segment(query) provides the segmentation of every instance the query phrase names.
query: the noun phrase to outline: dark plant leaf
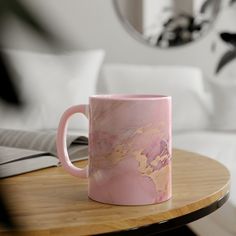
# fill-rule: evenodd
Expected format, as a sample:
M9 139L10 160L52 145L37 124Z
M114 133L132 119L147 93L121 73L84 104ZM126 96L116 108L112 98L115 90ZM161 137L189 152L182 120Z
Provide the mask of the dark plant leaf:
M2 187L0 185L0 221L6 229L11 230L17 230L18 226L14 220L13 219L9 212L8 206L5 200L7 198L3 198L5 197Z
M39 20L35 15L31 14L31 13L28 9L21 1L17 0L7 0L5 6L10 13L14 15L27 26L41 37L48 41L50 43L54 43L52 44L58 43L58 41L53 34L49 31L47 29Z
M36 33L49 44L50 44L52 49L60 50L64 48L65 44L61 40L57 38L49 31L43 25L27 8L20 0L9 0L5 1L0 1L0 25L5 20L5 16L10 13L18 19ZM0 98L4 101L11 105L21 105L22 103L20 98L18 89L11 75L8 71L7 65L6 65L2 54L0 56Z
M236 0L231 0L229 3L230 7L231 6L236 2Z
M236 58L236 50L229 50L231 51L227 51L221 58L218 64L215 72L216 74L219 73L220 70L227 64Z
M0 52L0 98L4 101L8 103L10 105L14 105L18 106L22 105L22 102L20 98L18 89L9 73L7 66L3 57Z
M200 13L204 13L207 9L214 1L215 0L206 0L202 5L200 9Z
M206 12L209 6L210 8L212 5L213 11L215 14L219 12L221 4L221 0L206 0L202 5L200 9L200 13L202 14Z
M232 45L235 47L236 47L236 33L234 33L222 32L221 34L220 32L220 37L223 41Z

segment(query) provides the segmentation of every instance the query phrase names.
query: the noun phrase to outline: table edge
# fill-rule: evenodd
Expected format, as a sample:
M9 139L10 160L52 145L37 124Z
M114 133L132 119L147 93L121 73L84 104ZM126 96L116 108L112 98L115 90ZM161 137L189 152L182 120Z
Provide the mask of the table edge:
M95 235L100 234L98 235L145 235L143 234L150 231L154 229L155 233L164 231L181 226L181 225L189 223L205 216L213 212L219 208L228 200L229 196L230 182L230 177L223 187L210 195L209 198L213 195L217 195L209 204L204 206L201 208L196 209L192 212L182 215L178 215L173 218L167 220L163 219L163 221L153 222L151 224L147 224L139 226L135 226L130 228L119 228L114 231L110 231L110 229L104 233L99 234L98 231ZM64 232L62 228L56 228L54 229L44 229L39 232L35 229L31 230L25 229L27 230L21 231L29 235L40 235L48 234L53 235L59 232ZM197 155L205 158L210 159L215 162L219 162L206 156L199 154ZM178 149L173 149L176 151L182 151L196 155L197 154L195 153ZM227 171L229 176L230 176L228 169L224 165L220 163ZM0 230L0 234L5 232ZM75 227L70 228L73 230ZM78 163L82 163L81 161Z
M187 224L197 220L205 216L206 216L215 211L225 204L227 200L228 200L230 195L229 190L226 194L219 199L207 206L203 208L201 208L193 212L183 215L164 221L138 227L127 229L116 231L99 234L100 235L115 235L113 236L120 235L124 236L135 235L142 235L146 234L159 233L180 227Z

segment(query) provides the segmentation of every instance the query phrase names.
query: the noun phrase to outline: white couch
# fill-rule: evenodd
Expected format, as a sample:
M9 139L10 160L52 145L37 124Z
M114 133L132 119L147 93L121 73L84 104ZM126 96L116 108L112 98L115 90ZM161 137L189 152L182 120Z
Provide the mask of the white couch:
M236 168L236 133L224 132L209 131L205 130L206 131L190 131L192 132L174 134L173 142L173 146L179 148L199 153L205 155L214 159L220 162L226 166L230 170L231 176L231 186L230 197L228 201L225 205L214 213L195 222L190 224L190 226L197 234L202 235L227 236L231 236L236 235Z
M173 104L173 147L179 148L195 152L212 158L219 161L229 169L231 174L231 189L229 201L214 213L190 224L190 227L197 235L204 236L212 235L217 236L231 236L236 235L236 129L234 129L236 122L236 112L227 110L232 108L232 103L235 105L234 110L236 110L236 102L231 100L236 98L236 93L227 99L227 95L232 88L231 82L222 82L214 81L204 82L202 73L198 68L182 66L157 66L135 65L125 65L112 64L104 66L101 74L98 93L133 93L166 94L172 96ZM220 105L218 96L223 96L225 92L226 94L222 100L226 100ZM217 86L217 89L213 89Z
M27 102L27 109L22 112L7 109L1 104L0 109L0 126L6 128L37 129L57 127L60 115L65 108L74 104L87 102L88 96L94 93L135 93L164 94L171 95L173 99L173 146L202 154L217 160L229 168L231 175L231 191L230 198L224 206L214 213L190 224L191 228L200 236L212 235L217 236L231 236L236 235L236 114L236 83L231 81L219 81L215 80L208 83L208 91L201 72L198 68L182 66L156 66L134 65L104 65L100 76L97 80L104 56L104 51L75 52L71 54L61 55L45 55L37 53L8 50L6 54L9 60L10 69L18 75L20 88ZM75 121L71 127L86 128L87 123Z

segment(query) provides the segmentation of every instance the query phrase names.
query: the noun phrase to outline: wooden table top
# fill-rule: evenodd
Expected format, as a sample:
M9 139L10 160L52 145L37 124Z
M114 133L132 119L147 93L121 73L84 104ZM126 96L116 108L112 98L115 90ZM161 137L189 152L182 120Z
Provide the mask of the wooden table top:
M16 220L25 227L23 229L25 235L58 235L89 235L130 229L153 224L163 225L167 222L187 216L205 209L226 196L229 191L229 172L222 164L209 158L192 153L180 150L174 150L173 155L173 195L172 199L166 202L159 204L143 206L117 206L99 203L89 199L87 196L87 180L75 178L71 176L60 167L54 167L4 179L0 181L7 190L9 204L12 208L13 214ZM85 165L87 161L81 161L76 165L81 167ZM3 229L0 229L0 234L4 235ZM207 213L203 213L206 215L215 210L215 208ZM196 215L195 219L201 217Z

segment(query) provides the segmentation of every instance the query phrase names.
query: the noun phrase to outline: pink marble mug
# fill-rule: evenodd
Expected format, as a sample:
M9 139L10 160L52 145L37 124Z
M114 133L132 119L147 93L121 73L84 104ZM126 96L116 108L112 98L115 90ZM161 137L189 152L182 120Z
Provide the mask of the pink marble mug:
M69 173L75 176L88 178L88 197L99 202L120 205L142 205L158 203L165 201L171 198L172 194L172 174L171 159L172 155L171 110L171 97L159 95L95 95L90 97L89 105L80 105L74 106L66 110L62 116L59 125L57 135L57 152L62 165ZM89 160L88 168L81 169L73 165L69 158L66 146L66 136L68 120L74 113L82 113L89 117Z

